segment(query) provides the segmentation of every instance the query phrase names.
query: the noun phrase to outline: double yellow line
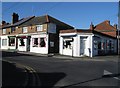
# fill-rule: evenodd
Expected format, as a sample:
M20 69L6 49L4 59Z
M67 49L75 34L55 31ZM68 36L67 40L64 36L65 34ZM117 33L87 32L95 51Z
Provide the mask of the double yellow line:
M26 74L26 76L24 84L21 86L25 87L29 86L33 86L36 87L34 86L38 87L39 86L40 88L41 84L41 83L38 75L36 71L32 68L28 66L26 66L22 64L20 64L16 62L5 60L1 60L7 62L11 64L15 63L17 68L18 66L20 69L20 67L25 70L24 71Z

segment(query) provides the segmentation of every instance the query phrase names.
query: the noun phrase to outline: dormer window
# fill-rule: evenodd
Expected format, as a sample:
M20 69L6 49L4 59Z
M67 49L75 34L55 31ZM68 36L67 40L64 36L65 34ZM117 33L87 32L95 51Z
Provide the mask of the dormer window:
M37 32L38 31L43 31L43 25L36 25Z
M28 31L28 27L23 27L23 33L27 33Z
M2 32L2 34L6 34L6 29L3 29Z

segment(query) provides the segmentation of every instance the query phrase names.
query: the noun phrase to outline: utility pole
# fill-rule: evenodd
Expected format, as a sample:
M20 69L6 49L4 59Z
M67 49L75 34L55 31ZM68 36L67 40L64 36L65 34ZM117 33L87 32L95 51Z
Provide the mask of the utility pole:
M119 3L118 8L118 28L117 32L118 32L117 36L118 40L118 55L120 55L120 32L119 34L120 30L120 0L119 1L118 5Z

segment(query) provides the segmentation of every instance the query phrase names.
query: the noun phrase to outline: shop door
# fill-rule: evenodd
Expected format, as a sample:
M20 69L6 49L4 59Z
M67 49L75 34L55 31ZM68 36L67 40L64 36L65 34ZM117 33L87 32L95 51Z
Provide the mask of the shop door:
M81 38L80 41L80 55L85 55L86 47L86 38Z
M27 51L30 51L30 38L28 38L27 41Z

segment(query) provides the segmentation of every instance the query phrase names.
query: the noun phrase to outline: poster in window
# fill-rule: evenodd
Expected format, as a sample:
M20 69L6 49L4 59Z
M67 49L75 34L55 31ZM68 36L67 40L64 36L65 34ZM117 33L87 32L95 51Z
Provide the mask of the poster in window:
M54 47L54 42L50 42L50 47Z

